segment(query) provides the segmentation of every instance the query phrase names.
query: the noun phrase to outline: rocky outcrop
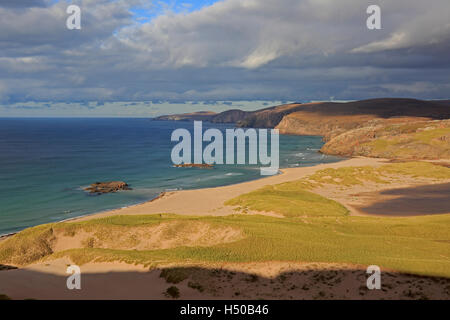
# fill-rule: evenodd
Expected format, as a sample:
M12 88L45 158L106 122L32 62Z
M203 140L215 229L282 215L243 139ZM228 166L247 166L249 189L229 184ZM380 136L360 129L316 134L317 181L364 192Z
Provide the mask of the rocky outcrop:
M114 193L118 191L125 190L132 190L127 183L126 183L122 181L113 181L109 182L97 182L92 184L88 187L83 190L88 191L90 192L88 193L95 194Z
M209 169L213 168L213 165L209 164L177 164L179 165L174 165L174 167L181 168L204 168Z

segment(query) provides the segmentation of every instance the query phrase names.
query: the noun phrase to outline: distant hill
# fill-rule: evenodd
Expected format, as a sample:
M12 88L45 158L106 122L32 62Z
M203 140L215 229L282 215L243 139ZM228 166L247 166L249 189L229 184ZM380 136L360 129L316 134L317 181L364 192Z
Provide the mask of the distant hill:
M326 141L346 131L366 126L371 121L393 119L398 122L405 122L431 120L450 119L450 104L445 101L426 101L411 99L386 98L384 99L375 99L343 103L336 103L330 102L303 104L301 109L297 111L285 116L276 127L284 134L315 135L322 135Z
M218 123L236 123L243 119L249 114L252 112L248 112L237 109L231 109L233 110L228 110L213 116L211 122Z
M154 118L154 120L171 121L195 121L193 120L202 121L211 121L211 120L217 113L209 111L201 111L197 112L180 114L168 115L161 116Z
M251 112L239 110L229 110L221 113L207 112L200 112L185 114L159 117L158 120L201 120L219 123L236 123L237 127L276 128L283 134L306 135L314 135L323 136L326 143L321 151L328 154L351 156L361 155L373 157L427 159L435 159L449 157L450 141L449 132L450 128L449 121L434 121L450 119L450 100L430 101L396 98L382 98L342 103L334 102L294 103L271 107Z
M450 100L427 101L412 99L390 98L383 98L341 103L336 102L294 103L271 107L249 112L236 109L229 110L219 113L208 111L160 116L155 120L166 120L189 121L197 120L210 121L216 123L235 123L240 127L278 128L283 133L289 134L322 135L327 136L330 131L337 130L336 133L345 131L356 127L363 122L375 119L385 119L399 117L408 117L432 119L450 119Z
M304 105L299 103L295 103L291 104L287 104L268 108L247 113L245 117L238 121L237 124L240 127L267 128L273 128L277 126L283 118L283 117L299 110L303 109Z

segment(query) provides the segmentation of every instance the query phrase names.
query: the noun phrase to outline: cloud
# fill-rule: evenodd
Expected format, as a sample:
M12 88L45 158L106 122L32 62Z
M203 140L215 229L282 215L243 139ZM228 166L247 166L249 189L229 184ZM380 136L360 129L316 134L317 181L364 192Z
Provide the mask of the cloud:
M43 0L0 0L0 7L15 8L21 8L40 7L45 7L49 1Z
M148 1L134 0L74 0L82 9L82 30L68 30L65 26L67 1L0 1L0 101L7 103L30 101L183 101L287 100L292 101L323 100L332 97L337 100L357 99L388 95L411 96L422 98L448 98L450 41L450 2L446 0L432 0L425 2L405 0L388 1L350 0L224 0L192 12L182 11L176 13L168 9L149 20L138 20L133 12L144 4L148 9ZM382 16L382 30L367 30L366 25L366 7L371 4L380 4Z

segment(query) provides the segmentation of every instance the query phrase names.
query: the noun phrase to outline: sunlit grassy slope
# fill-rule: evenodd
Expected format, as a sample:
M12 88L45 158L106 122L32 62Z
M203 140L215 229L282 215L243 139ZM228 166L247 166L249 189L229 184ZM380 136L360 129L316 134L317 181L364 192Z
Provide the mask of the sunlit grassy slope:
M29 229L0 244L0 263L30 263L43 258L69 256L77 263L82 264L91 261L125 261L129 263L138 263L154 266L167 263L208 262L292 261L323 262L343 262L369 265L374 264L401 271L419 274L450 276L450 227L450 215L396 218L352 217L348 216L334 217L317 217L304 220L293 218L277 218L255 215L238 215L222 217L191 217L171 215L152 215L148 216L118 216L79 223L66 223L50 224ZM205 222L217 225L223 225L241 229L246 237L235 242L207 247L177 247L172 249L139 251L92 248L77 248L55 253L51 252L52 233L59 229L67 229L70 233L87 228L114 226L111 232L120 232L120 228L162 223L168 221ZM103 233L108 229L102 228ZM25 256L29 257L24 261Z
M240 206L244 211L249 209L263 212L263 211L279 213L287 217L312 216L342 216L348 214L348 210L340 204L334 201L300 188L296 188L294 183L288 183L282 185L268 186L247 194L238 197L226 202L227 205L231 205Z
M323 262L349 263L379 266L413 274L436 275L450 277L450 215L421 216L401 218L358 217L348 216L344 207L335 202L306 191L310 183L321 183L341 176L341 170L318 172L307 180L278 185L239 197L247 205L265 209L264 204L277 203L269 209L287 216L284 218L243 214L220 217L192 217L169 214L136 216L115 216L78 222L66 222L43 225L25 230L0 243L0 263L24 265L41 260L67 256L78 264L94 261L121 261L146 265L150 267L171 263L179 264L194 263L284 261ZM119 249L110 243L108 248L95 245L105 239L113 239L119 234L132 234L147 227L164 225L169 227L163 230L167 233L167 239L178 236L183 223L194 229L196 224L208 225L213 231L225 228L239 231L241 236L234 241L207 246L194 246L179 245L173 248L149 250ZM380 172L387 176L393 173L424 176L436 178L449 177L450 169L440 166L419 163L390 164L377 169L377 176L370 168L346 169L343 179L348 178L347 183L358 183L358 179L383 178ZM90 231L94 240L59 251L54 246L57 237L75 237ZM298 214L292 210L298 205ZM302 206L310 208L314 211L305 210ZM307 217L302 216L305 211Z
M325 153L352 156L364 156L397 159L450 159L450 120L442 120L438 121L417 122L402 124L391 124L367 126L348 131L336 137L328 142L321 150Z
M279 213L287 217L293 217L306 216L310 217L325 216L342 216L347 214L347 209L338 203L309 191L313 188L321 186L325 184L332 184L343 187L361 184L367 181L378 183L388 183L394 179L401 180L403 176L416 177L420 177L439 180L444 179L450 179L450 168L440 166L425 162L406 162L404 163L396 163L384 165L377 168L369 166L361 167L344 167L336 169L331 168L320 170L308 177L300 180L264 187L260 189L237 197L226 202L227 205L234 206L243 211L253 210L263 212L263 211Z

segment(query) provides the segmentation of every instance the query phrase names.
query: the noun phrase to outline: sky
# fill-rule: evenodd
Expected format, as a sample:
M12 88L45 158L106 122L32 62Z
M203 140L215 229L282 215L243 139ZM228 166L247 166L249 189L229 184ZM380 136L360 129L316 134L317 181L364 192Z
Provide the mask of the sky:
M228 0L162 1L140 0L0 0L0 116L144 116L198 110L221 111L232 108L255 109L282 102L341 101L386 97L406 97L422 99L450 99L450 1L446 0ZM68 30L66 26L66 9L72 3L81 8L81 30ZM374 4L381 7L381 30L369 30L366 25L368 6Z

